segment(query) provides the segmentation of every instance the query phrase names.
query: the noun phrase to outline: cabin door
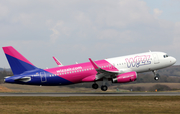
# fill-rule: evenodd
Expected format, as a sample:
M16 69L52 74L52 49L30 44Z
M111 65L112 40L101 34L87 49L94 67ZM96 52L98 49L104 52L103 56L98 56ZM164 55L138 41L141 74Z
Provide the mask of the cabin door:
M44 72L40 72L41 82L47 82L46 75L46 73Z
M154 64L156 64L160 63L159 60L158 56L155 52L153 55L154 60Z

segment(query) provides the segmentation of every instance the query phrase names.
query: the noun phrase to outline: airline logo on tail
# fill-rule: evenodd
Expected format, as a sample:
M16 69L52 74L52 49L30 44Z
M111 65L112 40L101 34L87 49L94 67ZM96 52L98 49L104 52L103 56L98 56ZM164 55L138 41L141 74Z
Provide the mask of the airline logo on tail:
M7 46L9 47L3 47L3 49L5 53L7 59L11 67L13 74L16 75L23 73L23 72L37 69L37 67L36 67L29 61L17 51L11 46Z

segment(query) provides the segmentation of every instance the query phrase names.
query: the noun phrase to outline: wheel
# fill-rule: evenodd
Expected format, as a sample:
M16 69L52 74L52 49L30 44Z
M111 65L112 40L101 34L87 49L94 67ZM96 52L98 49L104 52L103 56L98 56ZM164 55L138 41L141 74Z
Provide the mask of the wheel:
M153 80L158 80L160 78L157 76L153 78L155 79Z
M105 91L109 88L105 85L103 85L102 87L101 85L101 90L104 91Z
M98 88L98 84L94 83L92 86L93 89L97 89Z

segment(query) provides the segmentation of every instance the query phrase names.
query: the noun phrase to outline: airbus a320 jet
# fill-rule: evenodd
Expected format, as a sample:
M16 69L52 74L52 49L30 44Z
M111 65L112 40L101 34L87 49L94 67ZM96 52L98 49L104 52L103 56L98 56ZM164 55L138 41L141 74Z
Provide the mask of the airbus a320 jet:
M124 83L131 82L136 80L138 75L136 74L143 72L152 71L154 74L154 79L157 80L159 79L159 76L156 71L163 68L168 67L174 64L175 64L176 60L174 57L170 56L163 52L149 52L117 57L94 61L90 58L89 57L89 62L82 63L64 66L57 67L53 68L45 69L38 68L35 66L16 50L11 46L6 46L8 47L3 47L4 52L6 56L11 68L14 75L15 76L9 76L5 77L4 81L7 83L21 84L36 85L46 85L51 86L64 85L80 83L85 82L93 82L92 87L94 89L98 89L99 85L95 82L100 81L102 81L101 90L105 91L109 88L106 86L106 82L111 80L113 84L114 83Z

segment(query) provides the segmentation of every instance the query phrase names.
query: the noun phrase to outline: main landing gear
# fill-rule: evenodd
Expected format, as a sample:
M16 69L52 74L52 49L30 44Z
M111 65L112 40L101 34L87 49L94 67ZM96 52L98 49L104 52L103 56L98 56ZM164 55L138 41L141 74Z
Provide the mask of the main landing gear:
M98 89L98 84L96 83L95 82L92 86L93 89Z
M99 87L97 83L93 83L95 84L92 84L92 88L94 89L98 89L98 87ZM102 91L105 91L109 88L105 85L102 85L101 88Z
M153 72L155 77L154 76L154 80L157 80L155 81L159 80L160 76L157 72L156 70L151 71Z
M103 78L103 82L101 88L102 91L107 91L108 87L107 88L106 84L108 81L108 79L107 78Z
M105 85L102 85L101 88L102 91L105 91L109 88Z

